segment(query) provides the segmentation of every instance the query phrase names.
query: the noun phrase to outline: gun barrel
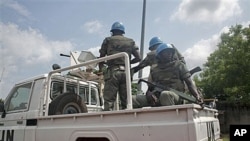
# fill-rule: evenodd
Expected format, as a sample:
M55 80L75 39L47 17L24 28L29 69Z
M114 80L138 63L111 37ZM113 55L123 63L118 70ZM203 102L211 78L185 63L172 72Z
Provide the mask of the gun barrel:
M192 76L193 74L202 70L199 66L198 66L194 68L189 71Z
M188 101L193 103L197 103L196 99L195 98L190 96L186 94L171 88L167 88L163 86L155 84L154 84L143 79L139 79L138 83L144 82L154 87L157 87L163 90L166 90L174 92L176 94L183 99L188 100Z
M70 55L62 54L61 52L60 56L70 57Z

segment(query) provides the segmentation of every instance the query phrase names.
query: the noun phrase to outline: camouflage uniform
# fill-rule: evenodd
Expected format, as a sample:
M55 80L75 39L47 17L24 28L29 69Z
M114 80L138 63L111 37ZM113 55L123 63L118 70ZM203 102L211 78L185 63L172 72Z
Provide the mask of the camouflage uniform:
M156 56L156 51L155 50L150 52L149 52L145 58L146 59L142 60L138 66L138 67L143 68L147 66L150 66L152 68L156 66L157 65Z
M157 50L152 50L152 51L148 53L146 57L139 63L140 64L132 69L134 69L134 73L147 66L150 66L150 73L152 69L157 66L156 51ZM185 61L184 58L181 54L173 44L170 44L168 45L173 47L174 50L175 48L175 52L173 56L173 60L181 60L185 65ZM149 74L148 78L148 82L149 80L151 83L152 79L151 81L151 75Z
M181 92L185 92L185 85L183 80L186 78L190 77L191 75L183 62L179 60L176 60L172 62L167 64L159 64L154 68L151 70L151 74L152 80L155 84L157 84L171 88L172 88ZM158 106L165 106L169 105L182 104L182 100L174 92L168 91L162 91L157 97L159 101ZM138 108L148 106L154 106L149 103L149 102L146 96L147 95L138 95L133 97L133 106L134 108Z
M113 110L115 100L116 100L117 93L118 91L120 97L121 103L121 108L125 110L127 102L126 83L126 76L124 70L125 63L123 57L119 58L110 60L107 61L108 68L107 69L104 73L105 86L104 87L104 110ZM129 56L131 59L131 55L133 51L138 50L138 48L135 44L134 40L128 38L121 35L117 35L105 38L103 42L100 50L100 54L110 55L122 52L126 52Z
M178 50L173 44L168 44L173 47L174 50L175 48L175 54L174 52L173 59L176 60L181 60L185 65L186 63L184 57L182 55Z
M156 51L157 50L152 50L154 51L149 52L143 61L142 60L138 66L139 67L143 68L147 66L150 66L152 70L155 66L157 66ZM171 44L171 46L175 49L174 60L181 60L184 64L185 62L184 58L174 45Z
M141 61L137 67L134 67L140 69L146 67L146 66L150 66L150 72L151 70L151 69L157 66L156 53L156 51L154 50L150 52L149 52L145 58ZM151 77L149 73L148 80L149 81L151 81Z

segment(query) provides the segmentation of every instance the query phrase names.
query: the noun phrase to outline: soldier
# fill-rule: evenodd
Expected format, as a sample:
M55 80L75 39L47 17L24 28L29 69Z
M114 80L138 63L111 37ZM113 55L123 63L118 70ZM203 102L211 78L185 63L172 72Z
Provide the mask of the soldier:
M156 58L155 56L157 47L161 44L163 43L161 39L158 37L154 37L150 40L149 45L149 49L150 51L144 59L144 60L141 61L138 66L132 68L133 72L135 73L147 66L150 66L150 69L155 66L156 66L157 62L156 63Z
M149 45L149 49L150 51L144 59L140 62L138 66L132 68L133 73L135 73L147 66L150 66L150 70L154 67L155 67L157 63L156 58L156 50L159 45L163 43L163 41L159 38L161 37L154 37L150 40ZM184 58L181 54L173 44L169 44L167 45L171 46L175 49L174 60L182 60L184 64L185 62ZM151 77L149 74L149 78L148 76L149 81L151 81Z
M152 69L151 72L152 82L156 84L157 84L177 90L177 91L184 92L185 88L184 82L187 86L190 92L196 99L199 104L203 103L202 97L201 96L191 79L191 75L185 64L180 60L175 60L174 56L175 52L175 50L173 47L166 44L160 44L156 50L157 66ZM149 89L146 94L147 95L141 95L133 96L133 106L134 108L138 108L148 106L166 106L170 105L183 104L183 100L176 94L174 92L165 90L157 94L155 92L152 88L149 88Z
M124 58L119 58L107 61L107 65L108 67L104 73L104 79L105 83L104 88L104 110L107 111L113 110L114 106L114 103L116 99L117 93L118 91L121 102L121 109L125 109L127 105L126 81L125 74L124 69L125 71L125 65ZM120 22L115 22L112 26L110 31L112 35L110 36L112 37L106 37L103 42L100 51L100 57L103 57L107 55L110 55L122 52L125 52L129 55L130 59L132 54L135 57L129 62L132 64L139 62L141 60L139 55L138 48L135 44L134 40L123 36L124 33L125 35L125 29L124 25ZM103 69L104 64L102 61L100 64L99 62L99 68L101 72Z
M172 47L175 51L174 55L173 56L173 60L179 60L183 62L185 65L186 63L184 57L182 55L178 50L173 44L167 44L167 45Z

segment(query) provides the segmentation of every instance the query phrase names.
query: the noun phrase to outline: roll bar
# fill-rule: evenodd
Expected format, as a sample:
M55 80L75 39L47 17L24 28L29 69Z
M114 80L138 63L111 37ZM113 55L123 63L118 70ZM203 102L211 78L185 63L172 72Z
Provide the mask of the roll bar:
M121 53L119 53L103 57L88 61L82 63L67 67L55 70L52 71L48 73L48 76L46 80L45 85L47 92L45 92L46 95L42 97L45 97L46 111L48 111L49 106L49 98L50 88L51 78L53 74L58 73L65 71L66 71L77 68L89 65L94 63L98 63L101 62L118 58L123 57L125 58L125 70L126 76L127 94L127 109L132 109L132 96L131 92L132 92L131 88L130 65L130 59L127 53L123 52ZM45 114L47 114L46 112Z

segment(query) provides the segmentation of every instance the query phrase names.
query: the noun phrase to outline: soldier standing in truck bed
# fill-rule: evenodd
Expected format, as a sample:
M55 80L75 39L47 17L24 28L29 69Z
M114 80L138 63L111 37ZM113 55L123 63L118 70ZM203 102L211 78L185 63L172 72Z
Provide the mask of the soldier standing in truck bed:
M121 109L125 109L127 105L126 79L125 72L125 65L124 58L115 58L117 59L109 60L107 61L107 65L108 67L104 73L104 79L105 83L104 88L104 110L107 111L113 110L114 106L114 103L116 99L117 93L118 91L121 102ZM129 62L132 64L139 62L141 60L139 55L138 48L135 44L134 40L123 36L124 33L125 35L125 29L124 25L120 22L115 22L112 26L110 32L111 30L111 37L106 37L103 42L100 51L100 57L102 57L122 52L126 52L129 56L131 61ZM100 64L99 62L99 68L102 72L104 63L102 61ZM132 60L131 55L135 56Z

